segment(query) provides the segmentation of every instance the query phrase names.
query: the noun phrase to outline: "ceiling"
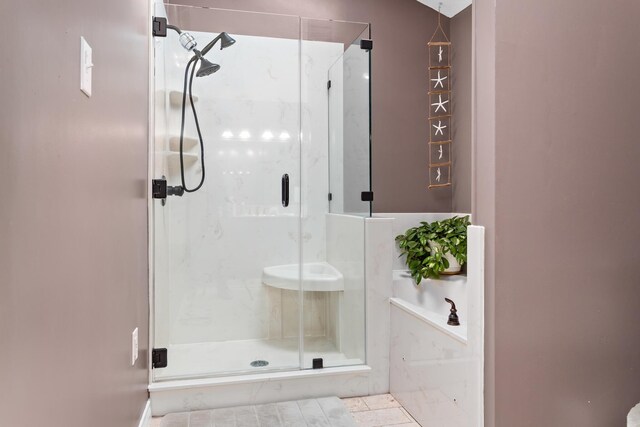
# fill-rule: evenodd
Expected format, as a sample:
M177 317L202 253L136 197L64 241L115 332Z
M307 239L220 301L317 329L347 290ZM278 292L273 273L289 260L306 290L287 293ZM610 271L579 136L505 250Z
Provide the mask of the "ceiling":
M441 13L450 18L454 16L472 4L472 0L417 0L421 3L432 8L437 11L440 4L442 2Z

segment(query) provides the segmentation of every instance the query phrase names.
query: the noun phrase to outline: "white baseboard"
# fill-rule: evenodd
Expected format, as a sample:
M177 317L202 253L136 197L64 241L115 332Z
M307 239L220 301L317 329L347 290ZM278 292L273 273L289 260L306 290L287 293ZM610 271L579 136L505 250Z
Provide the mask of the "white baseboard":
M145 405L145 407L138 424L138 427L150 427L151 425L151 417L152 419L151 410L151 404L150 399L148 399Z

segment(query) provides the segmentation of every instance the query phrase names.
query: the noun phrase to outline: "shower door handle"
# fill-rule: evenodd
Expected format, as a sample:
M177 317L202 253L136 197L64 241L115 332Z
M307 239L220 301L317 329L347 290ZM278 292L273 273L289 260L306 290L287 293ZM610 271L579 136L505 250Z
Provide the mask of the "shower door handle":
M289 203L289 175L285 173L282 177L281 182L281 190L282 206L284 207L288 207Z

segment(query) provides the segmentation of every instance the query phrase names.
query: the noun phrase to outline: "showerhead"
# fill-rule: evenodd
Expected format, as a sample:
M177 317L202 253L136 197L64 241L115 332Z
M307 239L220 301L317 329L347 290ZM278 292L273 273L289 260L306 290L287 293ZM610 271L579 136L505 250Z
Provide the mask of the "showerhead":
M200 59L201 64L196 74L197 77L202 77L207 76L216 72L220 69L220 65L212 63L206 59L202 57Z
M224 32L223 31L220 35L221 41L221 50L226 48L232 45L236 42L228 33Z
M228 33L222 32L202 49L202 55L204 55L214 46L217 41L221 40L221 50L226 48L232 45L236 42Z
M196 74L197 77L202 77L207 76L216 72L220 69L220 65L213 63L206 59L200 51L196 49L192 49L195 55L192 60L196 59L200 61L200 66Z

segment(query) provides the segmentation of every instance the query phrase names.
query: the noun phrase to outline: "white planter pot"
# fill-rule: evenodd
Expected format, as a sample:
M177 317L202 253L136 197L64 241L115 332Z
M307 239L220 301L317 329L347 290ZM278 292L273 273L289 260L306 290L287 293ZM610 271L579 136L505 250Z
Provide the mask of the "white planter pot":
M440 274L449 275L460 273L461 269L461 265L459 264L457 260L451 253L447 252L448 253L444 254L449 263L449 268L448 268ZM431 249L441 248L441 245L433 241L429 241L428 243Z

